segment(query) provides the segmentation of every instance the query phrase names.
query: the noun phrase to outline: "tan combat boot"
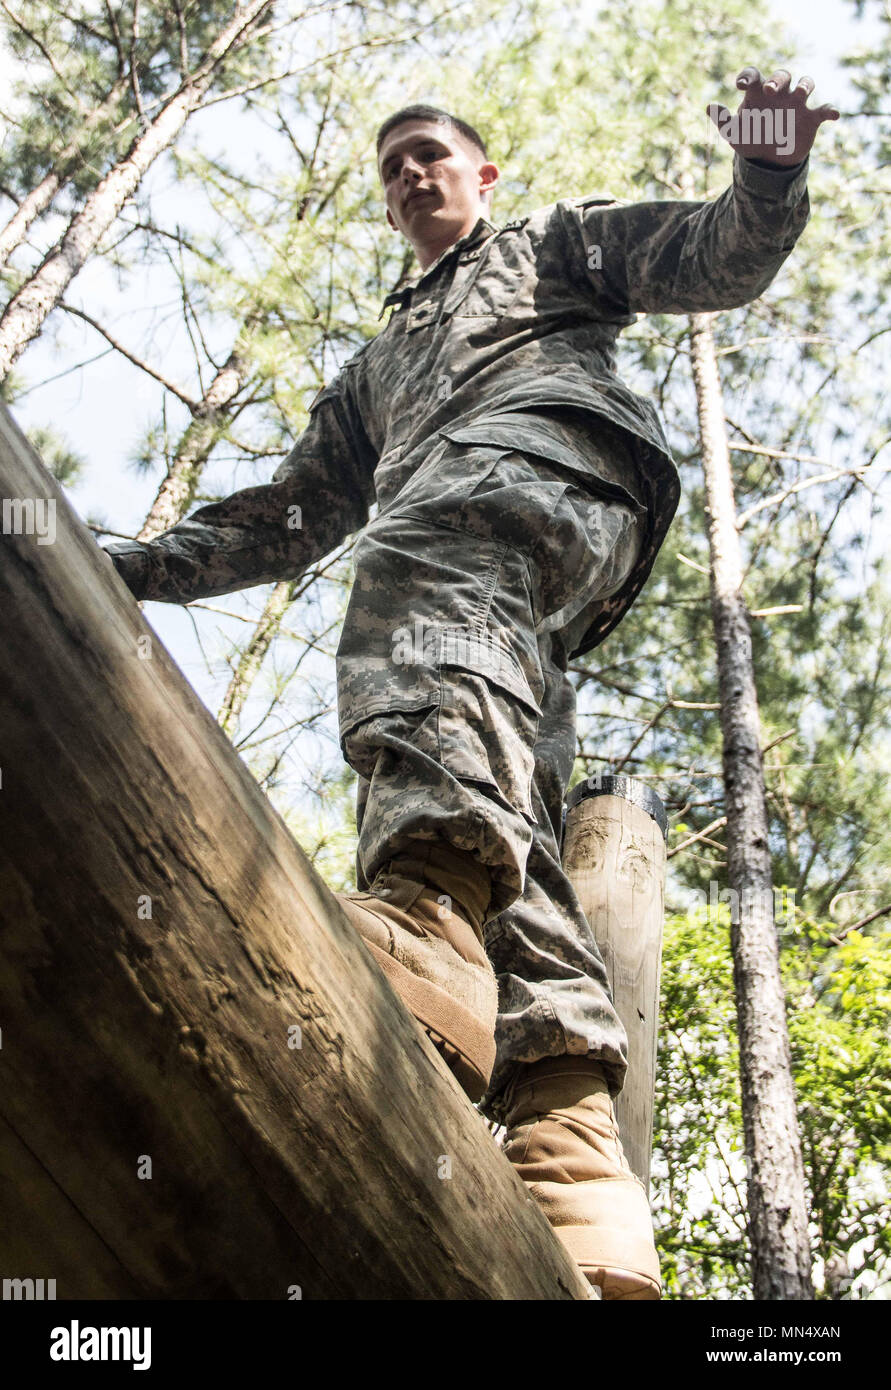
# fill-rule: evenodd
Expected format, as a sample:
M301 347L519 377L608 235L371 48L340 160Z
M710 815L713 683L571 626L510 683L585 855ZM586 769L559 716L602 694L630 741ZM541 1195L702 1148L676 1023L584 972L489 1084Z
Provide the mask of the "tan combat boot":
M417 842L411 852L393 859L376 877L369 893L336 894L347 915L395 989L436 1046L471 1100L478 1101L486 1090L495 1061L496 979L483 945L483 918L490 899L490 876L474 858L442 842Z
M660 1272L647 1196L644 1187L630 1169L622 1149L604 1071L597 1062L583 1057L561 1056L520 1067L508 1093L504 1151L555 1230L571 1257L577 1262L590 1283L599 1287L604 1300L657 1300L661 1294Z

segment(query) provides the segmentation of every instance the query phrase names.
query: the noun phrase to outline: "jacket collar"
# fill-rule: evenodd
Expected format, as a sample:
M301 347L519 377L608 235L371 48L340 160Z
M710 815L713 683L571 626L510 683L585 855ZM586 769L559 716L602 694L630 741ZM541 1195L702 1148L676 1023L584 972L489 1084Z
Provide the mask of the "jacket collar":
M460 251L471 249L498 231L497 227L487 219L481 216L471 231L443 251L437 259L421 273L401 283L386 295L383 301L379 319L389 305L403 301L416 287L422 283L448 258Z

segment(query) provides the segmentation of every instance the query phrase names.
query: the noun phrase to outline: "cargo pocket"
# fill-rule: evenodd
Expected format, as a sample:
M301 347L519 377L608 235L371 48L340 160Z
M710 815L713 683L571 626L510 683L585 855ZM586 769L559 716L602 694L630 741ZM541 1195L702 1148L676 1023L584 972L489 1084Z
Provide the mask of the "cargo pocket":
M345 760L361 777L371 778L382 749L398 756L401 747L424 753L434 762L438 760L438 739L437 726L441 689L438 670L421 664L400 667L391 661L369 656L359 665L338 671L338 707L341 751Z
M533 753L542 712L520 667L491 631L477 634L443 634L441 657L441 682L442 696L439 717L440 760L457 779L485 786L530 823L536 825L531 796L535 762Z

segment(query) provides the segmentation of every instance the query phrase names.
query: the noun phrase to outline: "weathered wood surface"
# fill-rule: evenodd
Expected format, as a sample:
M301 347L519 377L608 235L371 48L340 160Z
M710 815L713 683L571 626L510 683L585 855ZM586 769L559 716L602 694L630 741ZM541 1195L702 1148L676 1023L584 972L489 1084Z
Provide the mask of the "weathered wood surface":
M614 1105L623 1148L633 1172L649 1187L657 1045L666 852L662 829L648 813L620 795L599 795L581 800L567 814L562 861L594 933L605 963L616 1010L628 1034L628 1069L625 1084Z
M0 498L55 498L55 543L13 533L0 537L0 769L0 1277L56 1278L58 1297L181 1298L308 1299L582 1299L588 1289L466 1098L384 979L330 894L139 612L139 608L4 411L0 413Z

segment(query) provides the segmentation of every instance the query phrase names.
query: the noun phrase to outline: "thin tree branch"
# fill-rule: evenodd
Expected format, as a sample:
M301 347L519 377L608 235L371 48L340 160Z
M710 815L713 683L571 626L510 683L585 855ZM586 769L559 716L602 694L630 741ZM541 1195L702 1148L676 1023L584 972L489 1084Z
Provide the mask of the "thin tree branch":
M751 347L760 346L777 342L777 335L772 335L761 337L755 337L738 344L734 344L716 349L716 357L719 358L737 353ZM833 337L821 334L785 334L781 335L781 342L824 343L832 343L836 341Z
M148 119L145 111L138 71L137 47L140 36L140 21L139 10L140 0L133 0L133 12L129 53L129 68L130 80L136 109L141 123L144 129L148 124Z
M103 358L114 350L110 347L95 355L59 372L15 393L14 402L18 401L47 385L62 379Z
M891 463L883 464L870 463L856 467L839 469L799 481L783 491L762 500L738 515L737 526L741 530L753 516L771 506L780 505L789 498L813 486L828 483L843 477L854 476L862 482L874 473L886 473L891 470Z
M32 43L36 46L50 67L62 87L77 105L79 111L83 112L84 108L83 103L78 93L71 88L50 52L39 37L31 30L25 24L10 8L5 0L0 0L0 6L13 24Z
M117 340L100 324L87 313L64 301L60 301L58 306L67 313L84 321L104 338L112 348L135 366L157 381L189 408L190 412L195 413L199 403L156 369L134 354Z
M182 5L177 1L174 6L179 30L180 42L180 74L184 81L189 69L187 35Z
M614 774L618 775L627 762L629 758L637 749L646 735L659 721L671 707L671 700L663 703L658 710L648 722L633 743L626 754L615 767Z
M117 55L118 71L119 76L123 74L126 69L126 63L123 40L114 10L109 0L105 0L105 10L108 18L112 36L112 41Z
M726 825L727 819L726 815L718 818L712 822L701 831L687 838L667 852L666 858L670 858L683 851L689 846L701 840L706 839L710 834ZM724 850L726 846L716 845L719 849Z
M779 460L784 460L810 464L823 467L829 467L828 462L811 455L802 454L776 449L772 449L766 446L736 441L729 441L729 447L732 452L744 452Z
M874 921L891 913L891 903L862 918L858 921L844 928L837 933L830 935L829 939L839 946L851 932L860 930Z

